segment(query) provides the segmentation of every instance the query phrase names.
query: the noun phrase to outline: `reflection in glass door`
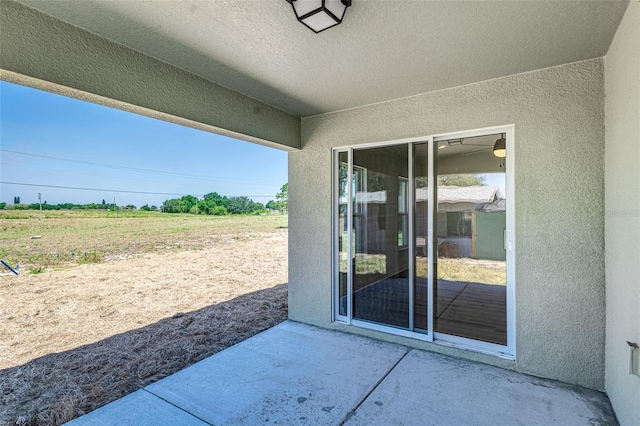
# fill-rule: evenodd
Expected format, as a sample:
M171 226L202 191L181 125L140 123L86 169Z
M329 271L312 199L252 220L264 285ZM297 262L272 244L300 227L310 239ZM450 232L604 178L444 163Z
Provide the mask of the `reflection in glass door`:
M436 332L502 345L507 345L507 310L506 291L507 287L506 254L506 173L504 160L493 155L493 147L501 135L494 134L470 138L438 141L436 162L437 176L437 218L434 222L437 239L437 274L434 286L435 297L434 322Z
M361 326L428 340L436 339L509 356L513 355L512 313L513 289L507 278L507 261L513 258L511 232L513 221L506 207L512 203L507 197L506 160L495 152L496 141L504 137L502 133L484 134L472 133L466 138L417 141L362 148L356 147L336 151L334 159L334 286L336 319Z
M354 257L353 288L353 318L404 328L409 328L409 296L408 219L408 145L397 145L388 147L353 150L353 168L361 172L353 174L357 181L354 189L353 201Z

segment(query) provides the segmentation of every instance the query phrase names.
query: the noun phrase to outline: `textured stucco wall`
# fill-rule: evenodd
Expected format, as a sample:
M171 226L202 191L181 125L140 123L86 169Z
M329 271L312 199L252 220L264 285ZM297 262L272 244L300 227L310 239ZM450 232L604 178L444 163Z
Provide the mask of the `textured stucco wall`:
M640 425L640 377L628 374L629 349L626 341L640 343L640 90L640 3L634 0L630 5L607 54L605 61L606 125L605 144L605 242L607 315L606 338L606 389L621 425Z
M282 111L130 49L16 3L4 0L0 0L0 67L4 70L0 77L6 80L161 119L249 141L283 149L300 148L300 119Z
M302 118L302 150L289 155L290 208L289 277L290 319L328 327L343 329L493 364L596 389L604 389L605 293L604 268L604 102L603 59L595 59L329 114ZM514 123L515 127L515 149L516 267L516 328L517 360L513 362L479 354L331 323L331 147L412 137L502 125Z

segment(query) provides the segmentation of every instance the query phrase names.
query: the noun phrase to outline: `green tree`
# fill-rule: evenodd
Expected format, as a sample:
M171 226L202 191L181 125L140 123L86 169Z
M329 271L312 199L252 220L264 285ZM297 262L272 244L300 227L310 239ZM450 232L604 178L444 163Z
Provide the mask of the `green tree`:
M367 180L367 190L370 192L374 192L386 190L386 185L383 174L372 173L368 173Z
M451 174L449 175L442 175L438 176L438 186L485 186L485 178L483 175L461 174Z
M339 190L340 194L339 195L340 198L345 197L347 194L347 187L348 169L346 164L342 163L341 162L339 169Z
M271 200L266 204L266 208L270 210L278 210L279 208L279 207L278 203L273 200Z
M4 210L7 204L6 202L2 202L1 204L0 202L0 210Z
M228 213L233 214L259 214L264 212L265 208L263 204L255 202L247 197L245 196L241 196L237 197L229 197L229 204Z
M187 211L184 201L181 199L172 199L166 200L163 204L163 211L167 213L183 213Z
M197 205L199 214L212 214L212 211L215 206L215 204L211 203L204 199L200 201L199 201Z
M280 192L276 194L276 199L280 204L280 209L283 213L288 211L288 183L286 183L280 188Z
M191 195L186 195L182 197L181 198L181 199L184 203L185 208L185 212L191 212L192 208L198 203L198 199L195 197Z
M211 214L219 216L220 215L227 215L228 212L227 211L226 207L222 205L218 206L216 205Z
M212 207L219 206L223 206L228 209L229 205L229 197L219 195L217 192L210 192L212 193L205 194L203 198L207 203L208 206Z
M252 213L258 215L266 212L266 208L265 207L262 203L256 202L254 202L252 208Z
M237 197L229 197L229 203L228 212L231 214L247 214L252 212L252 207L253 201L248 198L249 197L243 196Z
M449 175L439 175L437 181L438 186L458 186L462 187L469 186L485 186L485 176L481 175L465 174L451 174ZM418 177L416 180L416 188L424 188L428 186L428 177Z

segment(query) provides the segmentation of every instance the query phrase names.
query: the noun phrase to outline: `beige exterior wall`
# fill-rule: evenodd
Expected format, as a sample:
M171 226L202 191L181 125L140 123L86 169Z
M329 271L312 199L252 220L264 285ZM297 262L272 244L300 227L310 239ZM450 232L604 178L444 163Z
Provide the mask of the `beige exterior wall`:
M605 60L606 117L605 152L605 236L607 297L606 354L606 389L621 425L640 425L640 377L628 374L629 350L627 341L640 343L640 27L640 2L632 1L611 45Z
M598 389L604 389L605 300L604 253L604 65L601 58L566 65L334 113L302 118L302 151L290 153L289 166L290 197L289 288L289 316L293 320L350 331L483 362ZM516 362L490 356L331 323L331 147L475 129L515 123L515 170L516 264Z

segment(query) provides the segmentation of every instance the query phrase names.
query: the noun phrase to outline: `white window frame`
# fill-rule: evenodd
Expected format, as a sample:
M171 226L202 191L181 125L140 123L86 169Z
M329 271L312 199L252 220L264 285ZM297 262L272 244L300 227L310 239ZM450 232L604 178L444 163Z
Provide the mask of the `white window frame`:
M333 281L332 286L333 302L332 317L333 321L363 328L435 343L441 345L479 352L513 360L516 356L515 253L516 249L515 206L515 157L514 124L412 138L337 147L332 149L332 273ZM409 154L409 184L408 191L409 217L409 230L408 241L410 265L409 272L409 281L413 282L415 271L415 250L414 209L415 183L413 178L413 147L415 143L426 143L430 146L428 164L430 200L435 199L435 162L437 142L454 138L467 138L500 133L505 133L507 154L505 159L506 177L506 195L507 213L506 217L507 273L506 300L507 320L507 345L501 345L442 333L434 332L433 315L433 268L429 267L428 291L429 297L427 334L414 331L413 284L409 288L409 330L355 319L352 314L353 273L347 273L347 315L339 315L339 286L338 217L338 181L339 153L348 152L348 195L347 222L348 266L353 264L352 242L353 224L353 198L351 181L353 174L353 150L404 144L408 144ZM428 211L428 226L430 237L427 242L428 262L433 262L436 247L434 234L435 206Z

